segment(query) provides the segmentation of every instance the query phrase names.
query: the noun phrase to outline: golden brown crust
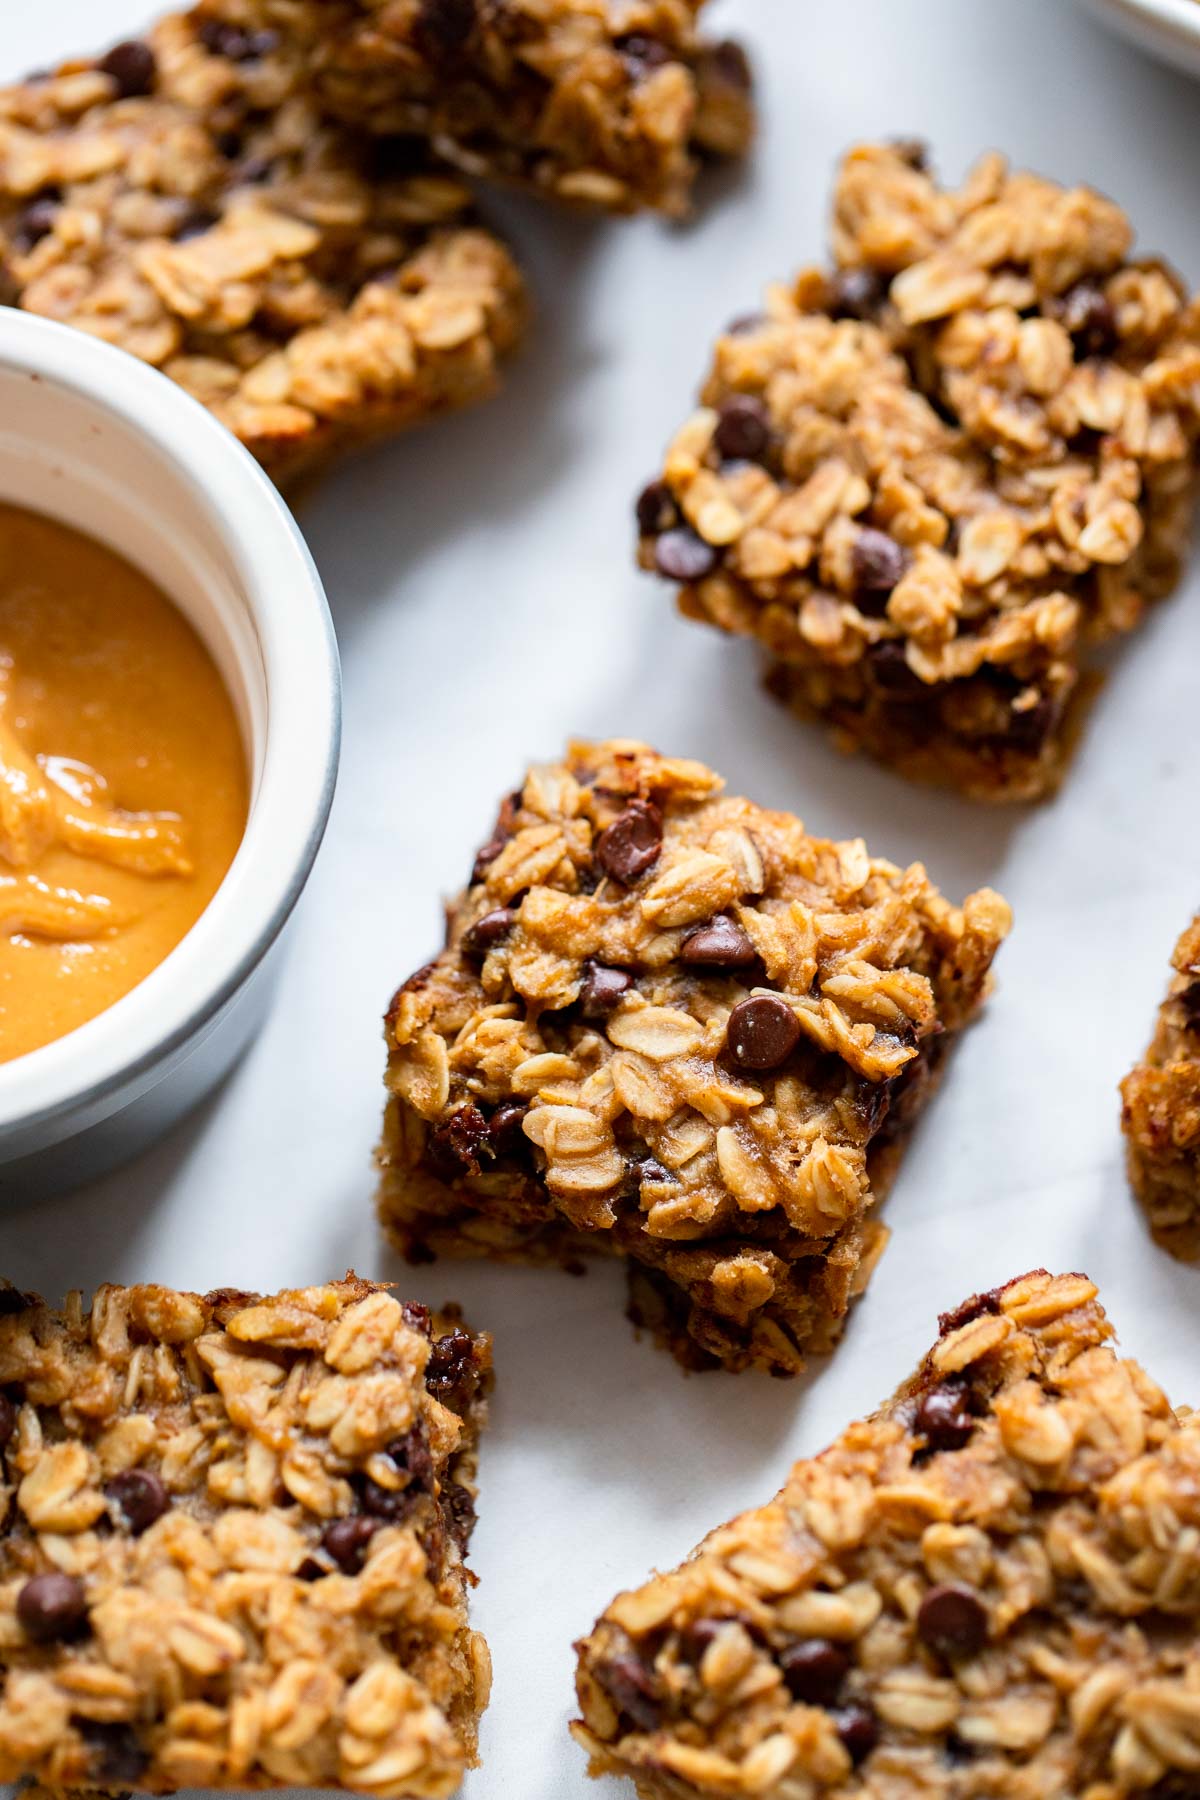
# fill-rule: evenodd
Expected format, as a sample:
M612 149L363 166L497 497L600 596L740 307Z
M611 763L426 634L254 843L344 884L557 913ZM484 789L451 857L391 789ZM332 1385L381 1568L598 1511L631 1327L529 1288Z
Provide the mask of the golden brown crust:
M98 63L75 60L56 73L0 91L0 289L8 302L101 336L160 368L211 409L281 482L294 481L345 449L494 391L498 363L519 338L524 322L524 287L506 248L472 221L470 196L457 177L420 152L401 160L321 121L302 92L297 69L279 57L225 55L189 16L174 14Z
M353 1278L264 1298L227 1289L204 1296L149 1285L99 1288L89 1311L73 1293L60 1313L6 1285L0 1294L0 1781L30 1777L56 1788L341 1786L393 1799L451 1795L475 1755L477 1725L488 1691L487 1645L467 1625L465 1547L473 1519L474 1455L489 1383L490 1340L466 1333L456 1316L400 1304L383 1287Z
M317 99L331 114L358 129L419 135L466 173L511 181L574 204L621 212L650 208L677 215L687 211L700 155L741 155L749 145L754 125L747 61L737 45L709 43L697 31L700 0L468 0L201 0L199 15L243 34L275 33L279 55L301 58Z
M1194 1418L1180 1418L1135 1362L1119 1359L1089 1279L1037 1271L958 1308L915 1376L872 1418L852 1425L823 1455L797 1463L777 1499L713 1532L679 1568L617 1598L578 1648L581 1719L574 1728L595 1773L631 1775L643 1800L798 1800L1044 1800L1107 1800L1191 1792L1196 1758L1200 1560L1197 1555L1200 1432Z
M1173 979L1158 1012L1155 1033L1143 1059L1122 1081L1122 1127L1127 1139L1129 1175L1157 1239L1176 1254L1191 1258L1200 1255L1200 919L1197 915L1182 934L1172 953Z
M1133 628L1147 602L1173 587L1188 547L1199 417L1200 313L1165 264L1130 260L1131 227L1116 205L1084 187L1066 190L986 156L957 192L938 187L911 146L861 146L844 159L834 199L834 272L805 269L790 286L769 289L763 314L736 322L719 340L700 408L673 440L661 476L639 501L641 563L680 583L685 614L760 640L771 656L770 687L794 708L827 721L843 746L862 748L914 778L949 783L980 799L1019 800L1040 796L1058 783L1077 728L1086 645Z
M953 908L915 865L906 870L870 856L860 840L835 844L808 834L797 819L721 794L721 779L700 763L663 757L637 743L572 744L563 764L536 766L506 803L467 890L451 911L447 949L396 993L386 1022L389 1062L380 1208L383 1224L401 1251L571 1261L592 1250L631 1259L635 1315L689 1364L796 1372L808 1351L830 1348L885 1241L872 1212L906 1132L927 1096L947 1039L970 1019L988 988L990 962L1009 924L1005 903L986 889Z

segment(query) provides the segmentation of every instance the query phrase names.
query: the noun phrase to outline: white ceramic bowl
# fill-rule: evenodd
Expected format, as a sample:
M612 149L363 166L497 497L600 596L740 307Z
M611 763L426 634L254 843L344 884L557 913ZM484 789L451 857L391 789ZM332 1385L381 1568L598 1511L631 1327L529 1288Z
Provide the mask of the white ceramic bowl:
M0 1199L27 1198L90 1178L140 1150L208 1092L245 1046L265 1009L267 960L304 886L326 824L335 778L341 724L337 649L320 580L291 514L252 458L201 406L149 366L84 334L0 307L0 498L53 516L112 546L157 582L193 624L218 664L238 712L250 768L250 811L243 841L219 891L185 938L146 979L104 1013L57 1041L0 1066Z
M1194 75L1200 75L1200 0L1085 0L1093 15L1144 50Z

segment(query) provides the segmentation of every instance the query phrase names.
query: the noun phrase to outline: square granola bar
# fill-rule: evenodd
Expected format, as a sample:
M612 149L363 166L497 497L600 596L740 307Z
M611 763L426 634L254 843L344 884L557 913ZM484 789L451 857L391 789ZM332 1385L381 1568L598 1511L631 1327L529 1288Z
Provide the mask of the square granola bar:
M1200 1256L1200 919L1198 915L1179 938L1171 958L1175 973L1158 1012L1155 1033L1144 1057L1122 1081L1122 1126L1126 1136L1130 1177L1157 1239L1174 1252L1187 1257Z
M950 1042L986 995L992 958L1010 923L1006 904L987 889L952 907L917 864L904 870L870 855L861 840L833 843L809 834L797 818L723 795L721 778L698 762L663 757L637 743L572 744L563 763L534 767L505 804L465 892L451 908L446 950L398 990L386 1019L389 1101L382 1147L381 1222L399 1250L415 1260L436 1253L576 1263L581 1253L606 1252L629 1260L634 1316L688 1366L797 1372L807 1353L832 1346L886 1239L873 1211Z
M706 40L697 28L703 0L504 0L311 0L201 0L198 13L221 42L274 41L274 54L302 61L318 101L334 116L357 128L418 136L466 173L514 182L571 203L623 213L651 207L675 216L687 210L701 157L741 155L748 147L754 127L749 66L738 44Z
M521 336L525 311L522 281L505 246L473 222L470 196L459 178L411 142L371 142L323 122L302 90L297 67L251 41L237 45L176 14L96 60L78 60L0 91L0 300L102 337L161 369L211 409L283 484L306 474L345 449L494 392L498 364Z
M684 614L759 640L770 654L769 686L790 706L829 724L842 747L863 749L905 774L994 801L1036 798L1060 781L1089 683L1081 678L1088 645L1133 628L1147 603L1174 585L1188 546L1200 425L1200 308L1163 262L1130 259L1131 229L1122 211L1098 194L1010 171L1001 156L985 156L958 191L942 189L926 170L920 146L860 146L843 161L834 196L834 271L807 268L791 285L770 288L763 312L735 321L719 340L699 409L681 429L638 505L641 564L678 584Z
M1200 1419L1174 1416L1165 1397L1134 1361L1120 1359L1088 1278L1037 1272L974 1299L941 1320L942 1335L913 1378L874 1417L851 1425L823 1455L797 1463L776 1499L717 1530L678 1568L618 1597L579 1646L577 1738L589 1753L592 1773L632 1776L642 1800L764 1799L910 1800L1106 1800L1194 1791L1199 1673L1200 1562L1195 1524L1200 1477Z
M53 1789L340 1787L393 1799L450 1795L475 1757L477 1722L489 1694L488 1649L467 1623L465 1550L474 1517L474 1460L490 1371L490 1340L349 1275L344 1281L262 1297L227 1290L202 1296L151 1285L99 1288L89 1311L73 1293L60 1313L6 1285L0 1296L0 1782L31 1777Z

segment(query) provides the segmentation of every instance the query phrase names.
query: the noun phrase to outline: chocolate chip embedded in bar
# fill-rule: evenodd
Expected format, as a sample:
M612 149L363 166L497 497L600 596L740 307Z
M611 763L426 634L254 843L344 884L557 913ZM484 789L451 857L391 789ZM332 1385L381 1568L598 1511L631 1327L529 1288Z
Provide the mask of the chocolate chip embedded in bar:
M342 1787L396 1799L451 1795L476 1757L476 1733L491 1679L486 1644L468 1625L464 1555L473 1520L475 1452L490 1383L490 1340L468 1333L456 1316L401 1304L383 1288L353 1278L265 1298L229 1290L203 1296L150 1285L99 1288L89 1311L75 1293L57 1314L36 1297L0 1286L0 1782L30 1778L50 1789Z
M769 687L792 708L826 722L840 746L863 749L910 777L950 784L979 799L1022 800L1043 795L1061 779L1091 682L1080 677L1092 642L1133 629L1146 603L1172 588L1188 548L1200 414L1200 309L1164 263L1130 258L1131 228L1119 208L1096 193L1010 172L1002 157L985 156L958 191L941 189L909 145L859 147L845 159L835 188L832 272L811 268L768 293L763 313L736 320L719 340L699 409L680 430L637 506L641 564L680 586L684 614L759 640L770 656Z
M1173 978L1158 1014L1154 1035L1145 1056L1122 1081L1122 1126L1127 1138L1129 1175L1157 1239L1174 1252L1192 1259L1200 1254L1200 915L1182 933L1172 953Z
M904 870L870 855L861 840L835 843L810 835L796 818L723 795L721 778L698 762L663 757L637 743L572 744L562 764L535 766L507 801L467 889L451 909L446 950L397 992L387 1017L389 1102L382 1146L381 1221L397 1247L415 1260L437 1253L576 1263L581 1253L606 1252L628 1259L635 1317L688 1366L797 1372L808 1354L832 1346L886 1239L874 1212L949 1042L980 1006L1010 914L999 896L984 889L953 908L916 865Z
M687 210L699 162L707 156L740 156L750 144L754 124L749 66L738 44L707 41L697 30L703 0L508 0L500 7L487 0L297 0L201 0L199 15L214 27L252 35L274 32L279 55L302 60L321 105L350 126L423 138L467 173L513 181L570 202L620 212L651 208L677 215Z
M798 1462L776 1499L713 1532L680 1567L617 1597L579 1645L577 1738L590 1755L592 1773L631 1777L642 1800L706 1800L710 1796L952 1800L1183 1795L1194 1787L1200 1572L1195 1525L1200 1469L1200 1418L1179 1418L1137 1363L1118 1358L1091 1280L1037 1271L997 1290L997 1308L945 1333L894 1399L815 1458Z
M521 279L505 247L472 221L470 198L460 179L412 142L371 144L320 119L272 34L231 36L174 15L96 61L77 60L0 92L0 296L10 303L100 336L163 370L212 410L283 484L307 473L343 450L493 392L499 363L520 337L525 313Z

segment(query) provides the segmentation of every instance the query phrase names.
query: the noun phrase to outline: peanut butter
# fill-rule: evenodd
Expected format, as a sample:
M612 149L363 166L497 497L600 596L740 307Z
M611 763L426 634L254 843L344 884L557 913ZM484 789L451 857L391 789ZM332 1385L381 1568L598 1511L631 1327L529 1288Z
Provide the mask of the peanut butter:
M67 1033L113 1004L158 965L198 918L224 877L244 832L248 803L245 756L232 704L212 659L189 623L153 583L115 553L56 521L0 503L0 1063L20 1056Z

